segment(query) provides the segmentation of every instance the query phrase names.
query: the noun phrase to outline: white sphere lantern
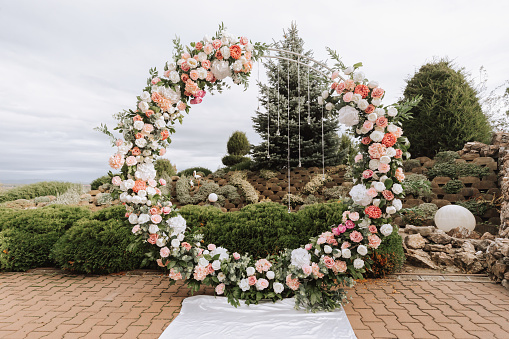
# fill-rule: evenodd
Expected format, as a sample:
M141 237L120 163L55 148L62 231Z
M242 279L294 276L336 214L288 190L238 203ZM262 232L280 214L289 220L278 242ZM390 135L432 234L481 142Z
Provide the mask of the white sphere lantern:
M462 227L467 229L473 231L476 225L476 221L474 216L469 210L464 207L457 205L447 205L440 208L436 213L434 218L436 226L440 229L446 232L457 227Z
M214 203L218 200L218 198L217 194L213 193L210 193L208 197L209 202Z

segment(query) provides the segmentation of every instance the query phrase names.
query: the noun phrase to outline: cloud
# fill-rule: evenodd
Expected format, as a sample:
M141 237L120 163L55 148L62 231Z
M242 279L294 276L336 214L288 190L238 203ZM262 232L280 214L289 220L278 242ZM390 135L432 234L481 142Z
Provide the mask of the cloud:
M312 49L317 60L328 60L325 45L338 50L346 65L362 61L366 76L379 81L386 90L386 103L400 98L406 79L425 62L435 57L448 56L475 76L480 66L485 66L489 76L488 87L492 88L503 82L509 73L509 30L505 18L509 5L506 1L498 1L496 10L473 1L433 2L370 1L347 5L343 2L319 0L303 5L294 1L259 1L246 8L235 0L214 3L197 1L190 9L182 2L177 9L173 1L92 1L82 2L60 1L20 1L2 2L0 6L0 91L2 95L0 105L2 157L0 161L0 180L40 179L88 182L109 171L107 160L114 151L109 145L108 139L92 129L102 123L114 126L112 114L135 106L136 99L145 85L149 68L156 66L160 69L172 54L172 39L179 34L184 44L200 39L206 34L213 35L220 20L224 21L230 32L245 35L254 41L269 42L281 39L283 31L295 20L307 49ZM203 166L215 170L221 165L221 157L226 154L226 141L234 130L246 131L250 143L257 144L262 140L253 130L251 119L257 106L257 90L254 84L258 73L255 69L250 89L245 92L239 87L215 96L207 95L201 105L197 105L178 127L166 156L181 170L193 166Z

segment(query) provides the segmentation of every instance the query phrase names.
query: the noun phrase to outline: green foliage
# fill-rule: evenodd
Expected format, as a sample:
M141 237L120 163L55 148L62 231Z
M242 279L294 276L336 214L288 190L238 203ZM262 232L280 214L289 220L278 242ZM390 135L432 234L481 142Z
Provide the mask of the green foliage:
M240 189L248 204L253 204L258 202L259 196L257 191L245 178L245 173L238 171L231 176L230 180L230 184Z
M227 143L227 150L230 155L245 156L244 155L248 154L250 149L250 145L245 133L240 131L235 131L230 137ZM232 166L230 165L224 164L227 166Z
M402 267L405 261L404 250L402 244L402 238L398 233L398 227L394 225L393 233L389 236L384 238L378 249L374 250L370 258L374 261L371 265L371 271L367 271L366 277L376 278L380 278L392 273L399 271Z
M40 182L32 184L25 185L13 188L7 191L0 193L0 203L20 199L32 199L43 196L52 195L56 196L65 192L72 186L72 183L66 182L50 181L52 182Z
M91 213L87 208L52 205L44 208L18 211L4 214L2 213L0 217L0 269L11 271L25 271L31 268L52 265L54 264L49 257L50 250L58 239L78 220L89 217Z
M417 174L410 174L406 176L404 183L404 194L407 195L411 194L416 198L429 198L433 195L431 183L425 175Z
M101 186L104 184L110 184L111 182L111 178L109 175L105 175L98 178L91 182L91 188L92 190L96 190Z
M228 168L229 171L242 171L251 170L254 166L254 162L249 158L245 157L244 160Z
M128 252L127 247L134 241L134 237L131 232L130 227L126 226L125 221L120 221L113 219L105 221L85 219L82 219L69 229L55 244L51 253L51 256L60 267L79 273L84 273L88 274L93 273L111 273L139 268L143 259L146 249L139 247L132 252Z
M265 169L263 169L259 171L259 176L264 179L269 180L273 178L278 176L279 172L277 172Z
M454 162L444 162L442 163L436 163L426 174L430 180L438 176L442 176L449 177L452 179L456 179L459 177L472 176L481 178L490 174L490 170L488 167L484 167L474 163Z
M170 177L177 175L177 173L175 167L171 164L170 160L162 158L158 158L154 163L154 167L156 171L157 175L158 178L165 177Z
M207 176L212 173L212 171L206 168L202 167L191 167L193 168L189 168L182 171L177 174L179 176L193 176L193 172L196 171L198 175L199 174L203 176Z
M343 133L340 138L339 143L339 149L338 153L339 157L339 164L348 165L346 164L354 163L354 159L355 155L359 153L358 141L349 134L347 133Z
M419 226L425 225L425 224L434 219L435 214L438 209L437 205L430 203L424 203L420 205L412 208L401 209L400 213L404 223Z
M455 194L459 192L464 186L464 185L460 180L456 179L453 179L449 181L442 187L445 192L449 194Z
M421 95L422 99L419 104L412 109L413 118L405 123L405 133L411 144L409 150L413 157L424 156L433 157L439 150L460 150L466 142L477 141L488 143L491 138L491 129L487 119L483 113L475 91L463 69L455 69L453 64L447 60L437 60L424 65L409 79L403 94L406 99Z
M269 59L264 64L267 71L267 83L259 83L260 93L260 104L265 108L256 111L253 121L253 128L259 135L262 141L259 145L254 146L252 153L255 168L262 169L280 170L287 167L288 149L290 149L290 167L298 167L300 159L302 167L322 166L322 106L318 105L317 98L328 85L328 80L312 70L308 78L308 68L302 65L298 66L296 62L289 62L285 60ZM325 154L325 166L332 166L341 162L339 149L340 141L337 134L339 127L337 117L324 114L327 120L323 120L323 126ZM304 50L304 41L299 35L297 25L293 24L286 32L283 39L275 42L273 47L301 54L312 58L313 52ZM279 56L299 61L299 56L291 54L280 52ZM316 68L321 66L314 64L307 59L300 57L300 62ZM308 108L308 87L311 100ZM290 136L289 147L287 137Z
M242 162L250 161L250 158L240 155L226 155L222 158L222 162L225 166L229 166L228 167L236 165Z
M220 218L223 213L220 209L212 206L205 206L187 205L179 208L179 213L186 219L186 223L188 228L191 233L202 232L202 229L207 227L208 222Z
M346 197L348 196L349 190L347 187L343 186L335 186L331 188L325 188L323 191L323 195L326 200L342 200Z
M456 159L460 159L460 155L457 152L453 151L443 151L438 153L437 153L434 158L435 162L438 163L454 163Z
M421 166L420 161L417 159L409 159L404 161L403 162L403 168L405 172L412 172L410 171L414 168L417 168Z
M286 205L288 205L288 202L290 202L290 206L293 208L297 207L299 205L303 205L304 203L304 199L302 196L293 194L288 194L287 192L282 198L281 202L285 204Z
M484 215L488 209L495 207L493 203L491 201L483 199L469 199L471 200L461 201L457 201L455 204L466 208L475 215L480 216Z

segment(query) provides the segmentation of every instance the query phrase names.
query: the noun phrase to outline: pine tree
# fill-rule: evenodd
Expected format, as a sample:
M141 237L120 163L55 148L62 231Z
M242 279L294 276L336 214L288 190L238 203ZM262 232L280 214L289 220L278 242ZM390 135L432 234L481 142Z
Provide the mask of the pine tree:
M260 104L265 108L256 111L256 116L252 118L254 128L264 141L253 148L253 159L257 168L263 168L280 170L287 167L288 151L288 126L290 133L290 167L297 167L299 163L299 114L300 116L300 159L302 167L322 166L322 113L324 118L323 120L324 154L325 166L335 165L339 163L340 157L338 152L339 140L337 133L339 127L337 119L332 117L327 117L326 112L317 102L317 98L327 85L325 77L312 70L308 73L308 67L284 60L276 59L270 59L264 64L267 70L268 84L259 83L260 93ZM312 51L303 51L304 41L299 37L296 25L293 23L282 40L276 43L277 48L312 57ZM297 55L281 52L279 56L292 59L319 69L320 67ZM267 145L267 138L269 134L269 149ZM308 87L310 101L308 106Z

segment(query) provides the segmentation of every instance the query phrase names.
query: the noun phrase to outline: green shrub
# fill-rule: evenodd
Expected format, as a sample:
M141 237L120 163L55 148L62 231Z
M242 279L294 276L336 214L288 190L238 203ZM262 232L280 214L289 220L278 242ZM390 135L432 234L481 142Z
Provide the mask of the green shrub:
M39 203L45 203L50 202L50 198L48 196L45 196L41 197L37 197L34 199L34 203L38 204Z
M411 194L416 198L424 198L426 199L431 197L433 193L431 183L425 175L417 174L410 174L406 176L404 183L404 194L407 195Z
M78 220L89 217L91 213L88 209L81 207L75 207L53 205L44 208L29 210L18 211L4 215L0 219L1 230L0 235L0 269L11 271L25 271L31 268L50 265L54 265L49 256L51 249L55 243L64 233L68 229Z
M490 174L490 170L488 167L484 167L474 163L453 162L451 163L444 162L442 163L436 163L429 171L428 169L427 175L430 180L438 176L444 176L449 177L452 179L456 179L459 177L472 176L481 178Z
M226 155L222 158L222 162L224 165L229 167L235 165L244 161L248 160L249 158L242 155Z
M279 174L279 172L269 170L265 169L263 169L259 171L259 176L264 179L269 180L273 178L278 176Z
M466 142L477 141L488 143L491 139L491 128L488 121L481 108L476 91L463 69L455 69L454 65L448 60L437 60L424 65L408 80L403 95L404 99L409 99L422 95L422 100L411 110L413 118L405 122L404 131L410 142L409 152L415 157L424 156L432 157L440 150L460 150Z
M81 199L81 196L84 192L83 186L80 184L72 184L70 188L65 192L62 194L57 195L57 198L49 203L50 204L65 205L78 205Z
M402 267L405 261L404 250L402 244L402 238L398 232L398 227L394 225L393 233L389 236L384 238L378 249L374 250L370 258L374 261L371 265L371 271L367 270L366 276L373 278L380 278L392 273L399 271Z
M51 256L60 267L78 273L95 273L99 274L110 273L140 268L146 248L137 247L132 253L126 250L130 243L134 242L134 237L129 226L125 225L125 221L120 221L113 219L105 221L85 219L82 219L73 226L55 243L51 252Z
M111 178L109 175L105 175L98 178L91 182L91 190L96 190L101 186L104 184L111 184Z
M421 165L420 161L417 159L410 159L403 161L403 168L405 172L411 172L412 169L420 167Z
M432 203L422 203L424 204L410 208L402 209L400 212L404 223L413 225L417 226L421 226L425 224L429 221L434 219L435 214L438 209L437 205Z
M219 208L212 206L205 206L187 205L179 208L179 213L186 219L186 223L188 228L191 233L197 232L201 232L203 228L207 227L208 222L219 218L223 213Z
M235 131L230 137L227 143L227 150L230 155L236 155L243 156L249 153L250 145L247 138L245 132ZM231 166L226 164L225 164L227 166Z
M453 151L443 151L438 153L437 153L434 158L435 162L438 163L454 163L456 159L460 159L460 155L457 152Z
M281 202L287 206L289 201L292 208L294 208L299 205L303 205L304 203L304 199L302 196L293 194L288 194L287 192L282 198Z
M458 177L472 176L481 178L489 175L490 171L489 167L484 167L474 163L459 163L457 164L458 170Z
M7 191L0 193L0 203L2 202L11 201L19 199L33 199L37 197L52 195L56 196L65 192L72 186L72 183L66 182L50 181L52 182L40 182L16 187Z
M212 173L212 171L206 168L202 167L191 167L193 168L189 168L182 171L177 174L179 176L193 176L193 172L195 171L201 175L203 176L207 176Z
M160 178L164 176L169 177L177 175L176 169L175 168L168 159L158 158L154 163L154 169L155 167L157 177Z
M230 184L240 189L245 198L247 203L250 204L257 203L259 199L258 191L245 179L246 176L244 172L236 171L230 178Z
M93 213L90 218L96 220L103 221L114 220L121 221L125 220L126 209L125 206L121 205L116 205L118 206L113 206L105 208Z
M449 181L442 187L445 192L449 194L455 194L459 192L464 186L464 185L461 181L456 179L453 179Z
M230 171L243 171L250 170L252 169L254 164L252 160L251 159L246 157L243 161L232 166L227 169Z
M489 208L491 208L495 207L491 201L482 199L469 199L471 200L463 201L457 201L455 204L466 208L475 215L480 216L484 215Z
M331 188L325 188L323 191L323 195L326 200L337 200L344 199L347 195L348 197L349 189L345 186L335 186Z

